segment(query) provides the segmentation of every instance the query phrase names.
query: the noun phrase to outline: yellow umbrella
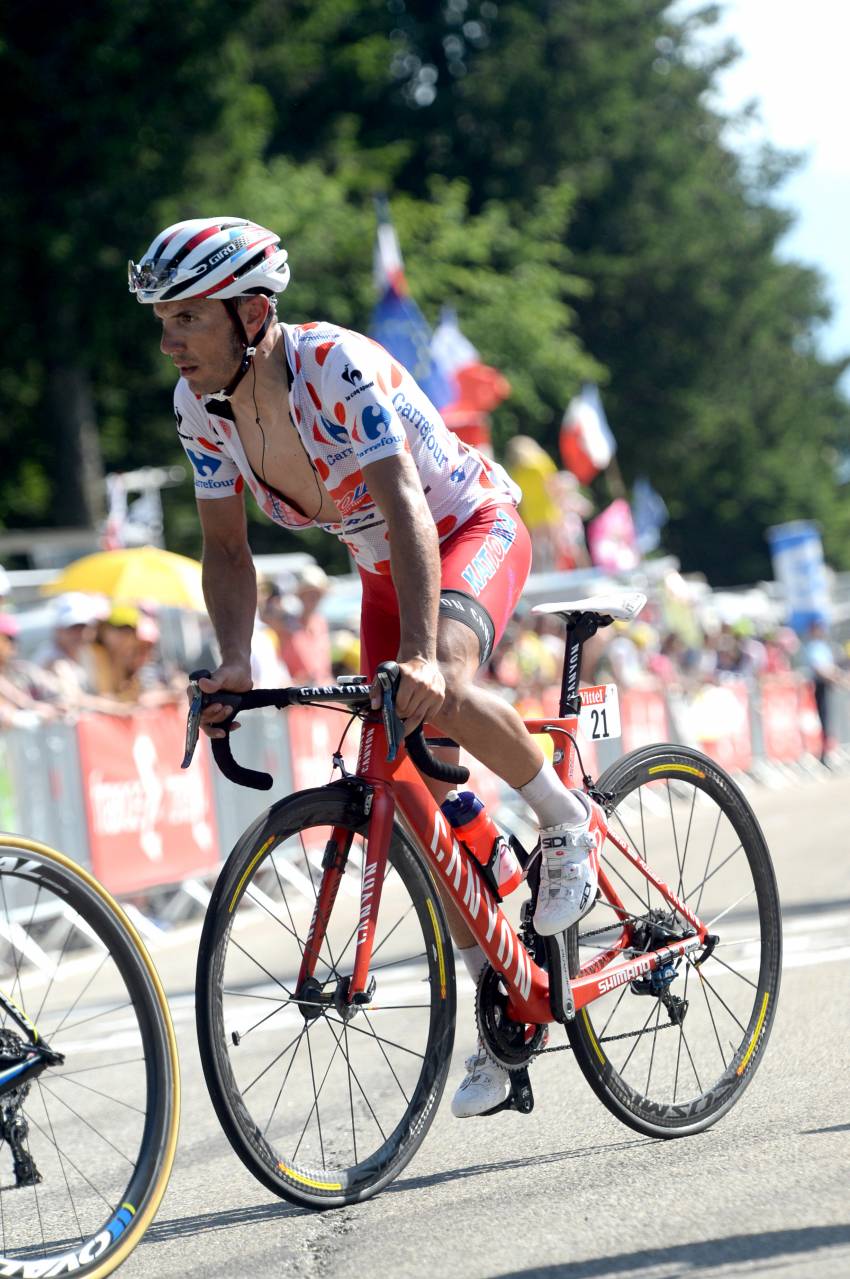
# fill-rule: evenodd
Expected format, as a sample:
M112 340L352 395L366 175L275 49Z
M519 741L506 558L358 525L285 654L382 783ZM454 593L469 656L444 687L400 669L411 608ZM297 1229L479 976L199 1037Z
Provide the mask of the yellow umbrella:
M115 603L134 605L148 601L164 606L182 607L202 612L206 611L201 584L201 564L196 560L155 547L145 547L111 550L91 554L72 563L51 583L42 589L49 595L73 591L102 595Z

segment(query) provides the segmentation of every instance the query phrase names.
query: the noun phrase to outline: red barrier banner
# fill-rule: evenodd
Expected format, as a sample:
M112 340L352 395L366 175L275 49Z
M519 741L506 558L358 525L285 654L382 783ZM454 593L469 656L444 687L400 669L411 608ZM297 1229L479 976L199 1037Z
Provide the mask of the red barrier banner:
M748 690L744 682L731 682L719 685L706 685L692 698L686 722L688 729L699 749L712 758L725 769L732 772L745 771L751 767L753 759Z
M78 721L77 730L93 872L112 893L129 893L215 870L220 860L207 746L202 740L189 770L181 770L185 733L185 713L173 706L149 711L141 710L126 719L100 715L89 715Z
M663 694L654 690L633 688L620 691L620 712L622 731L622 748L624 753L643 746L668 741L670 736L666 703Z
M762 679L760 700L764 753L768 760L783 763L796 762L802 754L803 746L800 728L800 696L798 682L793 676L773 676Z
M814 686L807 681L799 684L798 688L799 706L799 722L803 751L820 759L823 747L823 738L821 722L817 710L814 693Z

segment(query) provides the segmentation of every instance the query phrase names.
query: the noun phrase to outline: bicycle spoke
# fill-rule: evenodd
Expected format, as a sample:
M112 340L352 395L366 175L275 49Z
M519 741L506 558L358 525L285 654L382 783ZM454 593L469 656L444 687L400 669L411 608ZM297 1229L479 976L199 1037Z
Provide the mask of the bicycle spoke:
M117 1146L83 1115L72 1107L69 1102L55 1093L46 1085L42 1085L45 1092L77 1118L92 1132L104 1142L133 1168L135 1161Z
M277 1055L253 1080L242 1089L243 1093L246 1094L254 1087L256 1083L268 1073L287 1053L294 1043L296 1046L296 1053L298 1044L306 1032L307 1027L305 1022L305 1026L300 1029L298 1034Z
M306 1028L302 1028L300 1034L296 1037L298 1041L296 1047L286 1071L282 1082L264 1130L264 1135L269 1131L276 1111L296 1058L300 1043L304 1036ZM280 1060L281 1055L274 1060ZM293 1040L288 1047L295 1041Z
M336 1053L335 1049L327 1068L321 1085L318 1092L316 1091L315 1074L310 1036L308 1025L307 1029L306 1040L310 1064L310 1071L314 1095L314 1104L309 1113L300 1137L292 1156L294 1163L308 1124L314 1110L316 1114L323 1171L326 1167L320 1113L318 1107L319 1096Z
M755 886L743 894L734 902L706 924L706 929L709 930L717 923L745 900L752 896L755 892Z
M383 1044L389 1045L418 1058L421 1060L426 1060L424 1054L416 1051L384 1036L378 1036L373 1032L371 1037L378 1039ZM348 1025L350 1030L366 1035L370 1034L354 1023L346 1023L331 1017L326 1013L324 1019L328 1025Z
M705 988L705 984L701 981L700 985L707 1009L711 1022L724 1070L725 1070L727 1065L716 1023Z
M697 905L694 909L696 914L698 912L704 886L718 873L719 873L738 852L743 851L743 846L739 843L723 860L715 869L705 876L699 885L696 885L684 899L686 903L689 897L693 896L693 893L700 889L700 896Z
M745 975L723 960L716 954L716 947L710 956L710 960L719 964L741 980L745 982L754 989L758 991L758 984L752 981Z
M144 1117L146 1110L123 1099L84 1083L63 1073L54 1077L54 1081L57 1085L66 1081L71 1083L76 1087L132 1111Z
M239 942L234 939L231 939L235 948L240 951L243 955L257 966L273 983L285 991L289 1000L293 999L293 992L287 987L283 981L277 978L251 953L241 946Z
M744 1034L746 1033L746 1028L717 992L712 984L700 968L696 970L700 979L700 983L707 986L714 996L736 1023Z
M717 817L704 870L702 882L700 886L700 894L695 909L695 913L699 914L702 898L702 888L708 879L709 873L709 869L714 853L721 820L723 816L722 810L718 808Z
M657 1004L655 1030L653 1034L651 1051L645 1091L649 1096L650 1083L655 1054L655 1049L658 1032L658 1026L660 1018L661 1004L660 999Z
M379 1036L376 1034L366 1009L366 1014L365 1019L372 1033L376 1043L390 1070L396 1083L404 1098L406 1103L409 1104L410 1098L402 1085Z

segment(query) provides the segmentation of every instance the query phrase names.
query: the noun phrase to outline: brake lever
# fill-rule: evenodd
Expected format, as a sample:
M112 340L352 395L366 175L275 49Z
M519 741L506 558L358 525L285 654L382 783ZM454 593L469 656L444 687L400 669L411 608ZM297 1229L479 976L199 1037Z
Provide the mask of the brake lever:
M187 769L192 761L199 737L200 723L204 694L199 685L200 678L209 678L210 672L206 670L199 670L191 673L189 680L189 686L191 690L191 697L187 720L184 756L181 765L181 769Z
M376 673L376 680L381 688L382 700L381 711L388 744L387 759L389 763L395 760L402 742L404 734L403 724L396 711L394 701L394 695L398 680L398 669L396 665L396 676L394 680L391 672L380 668Z

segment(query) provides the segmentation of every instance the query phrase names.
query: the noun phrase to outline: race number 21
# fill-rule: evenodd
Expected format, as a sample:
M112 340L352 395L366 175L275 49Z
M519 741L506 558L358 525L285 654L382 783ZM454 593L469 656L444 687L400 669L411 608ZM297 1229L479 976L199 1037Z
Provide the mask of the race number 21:
M582 703L579 719L580 729L585 738L593 741L608 740L621 737L621 728L617 685L608 684L579 689Z

